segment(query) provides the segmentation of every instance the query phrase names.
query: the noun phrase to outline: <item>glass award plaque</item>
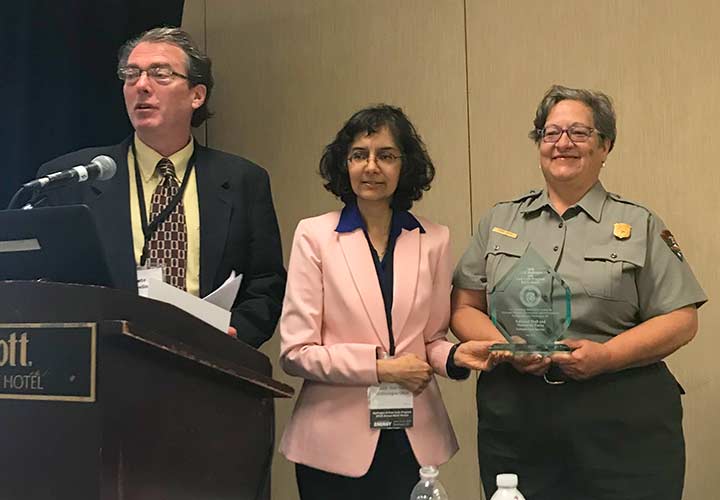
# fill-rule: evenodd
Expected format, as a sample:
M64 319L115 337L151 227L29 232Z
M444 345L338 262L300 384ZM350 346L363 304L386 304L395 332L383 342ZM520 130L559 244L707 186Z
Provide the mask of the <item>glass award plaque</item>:
M561 340L571 321L571 291L563 279L530 245L523 255L503 277L498 281L489 294L489 312L491 320L508 342L491 346L490 351L508 351L518 354L537 354L548 355L554 352L566 352L572 350L563 344L556 344Z

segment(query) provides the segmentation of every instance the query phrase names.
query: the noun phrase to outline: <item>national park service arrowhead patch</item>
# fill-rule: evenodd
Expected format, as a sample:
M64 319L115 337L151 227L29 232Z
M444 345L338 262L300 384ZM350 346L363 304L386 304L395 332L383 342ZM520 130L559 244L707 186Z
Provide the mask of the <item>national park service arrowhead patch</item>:
M684 259L682 252L673 235L669 230L666 229L661 232L661 236L670 249L676 256L681 261L685 260Z

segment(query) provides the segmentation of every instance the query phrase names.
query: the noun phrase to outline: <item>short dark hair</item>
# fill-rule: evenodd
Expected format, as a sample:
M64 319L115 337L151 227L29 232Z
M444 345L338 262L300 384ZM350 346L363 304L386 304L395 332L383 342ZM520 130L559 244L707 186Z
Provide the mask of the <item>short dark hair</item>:
M547 118L552 108L562 100L575 100L584 103L592 110L595 129L603 140L610 140L609 152L613 149L617 135L616 126L616 116L611 98L602 92L591 90L570 88L559 85L553 85L545 94L538 106L533 124L535 128L527 135L538 145L542 137L540 131L544 128Z
M347 204L355 202L356 196L351 187L347 165L349 149L359 134L370 135L374 134L384 127L388 128L401 152L402 160L399 182L391 203L392 208L398 210L409 210L415 201L420 199L424 191L428 191L435 174L435 168L422 140L412 124L400 108L384 104L379 104L361 110L353 114L336 135L334 141L325 147L319 166L319 171L325 182L324 187Z
M154 43L167 43L179 47L186 54L186 70L188 78L188 85L192 87L199 84L205 85L207 90L204 104L194 111L191 123L193 127L199 126L206 120L212 116L208 104L214 84L210 59L195 43L187 32L175 27L158 27L149 30L132 39L125 42L119 50L118 57L118 69L125 67L130 54L135 47L143 42Z

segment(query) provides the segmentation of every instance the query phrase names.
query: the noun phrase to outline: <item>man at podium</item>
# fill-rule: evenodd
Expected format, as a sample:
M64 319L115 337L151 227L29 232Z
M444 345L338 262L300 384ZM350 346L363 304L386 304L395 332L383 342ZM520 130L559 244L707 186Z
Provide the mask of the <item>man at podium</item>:
M242 275L242 282L233 306L229 333L257 348L272 335L279 317L284 293L286 274L283 266L280 236L267 171L246 159L202 146L194 140L190 130L210 117L208 103L214 83L210 60L183 30L163 27L152 29L125 43L119 51L118 76L123 82L123 91L127 112L135 132L118 145L83 149L52 160L41 167L40 176L86 164L99 155L109 155L117 164L117 175L105 182L84 182L47 194L50 205L84 204L90 207L96 219L116 286L134 290L138 268L161 268L166 282L197 296L204 296L220 286L232 275Z

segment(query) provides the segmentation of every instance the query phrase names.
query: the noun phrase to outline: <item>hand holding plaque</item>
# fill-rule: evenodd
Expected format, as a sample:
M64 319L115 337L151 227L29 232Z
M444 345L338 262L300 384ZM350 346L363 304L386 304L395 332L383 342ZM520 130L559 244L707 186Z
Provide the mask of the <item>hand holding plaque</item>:
M508 344L494 344L489 350L494 351L508 351L518 354L537 354L548 355L554 352L571 350L566 345L556 343L562 338L571 321L571 292L565 281L530 245L521 258L513 266L495 285L489 293L489 311L492 322L507 340Z

